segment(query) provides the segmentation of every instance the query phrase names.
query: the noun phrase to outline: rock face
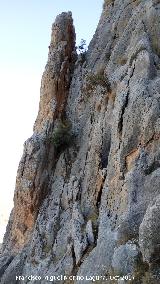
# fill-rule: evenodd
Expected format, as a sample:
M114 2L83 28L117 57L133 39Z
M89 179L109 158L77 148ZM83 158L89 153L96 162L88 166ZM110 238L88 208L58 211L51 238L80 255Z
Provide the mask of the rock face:
M23 155L18 169L14 199L14 206L5 235L0 258L0 271L1 283L50 283L91 283L95 280L100 283L131 283L135 284L160 283L160 149L160 22L160 1L152 0L105 0L101 17L96 31L86 53L76 56L75 33L71 13L63 13L57 17L52 29L51 43L49 47L48 61L42 79L39 112L35 123L33 136L25 142ZM40 277L31 279L30 275ZM21 276L17 281L16 276Z
M71 75L75 58L75 33L71 13L62 13L56 20L52 28L51 43L49 47L48 61L42 78L39 111L34 127L34 135L25 142L23 156L20 162L16 182L16 186L14 198L14 210L13 210L10 224L7 230L6 249L12 249L15 251L19 251L29 241L31 233L37 217L38 211L46 196L50 188L49 182L54 171L55 165L56 155L50 138L57 120L64 116L64 110L69 90Z

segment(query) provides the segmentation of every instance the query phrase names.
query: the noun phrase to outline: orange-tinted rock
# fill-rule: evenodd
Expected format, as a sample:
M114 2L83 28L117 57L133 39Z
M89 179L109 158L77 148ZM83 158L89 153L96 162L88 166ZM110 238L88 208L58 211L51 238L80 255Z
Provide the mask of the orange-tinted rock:
M57 17L52 29L51 41L49 49L48 60L42 79L41 86L39 109L38 115L35 123L33 136L25 142L23 155L19 165L16 182L16 188L14 198L14 205L12 221L8 234L9 234L6 248L15 251L20 251L30 239L30 235L34 227L39 207L50 189L50 180L55 163L55 154L54 147L51 141L51 137L54 126L54 123L57 118L61 118L64 114L64 110L69 90L70 83L74 65L75 57L75 32L71 12L63 13Z

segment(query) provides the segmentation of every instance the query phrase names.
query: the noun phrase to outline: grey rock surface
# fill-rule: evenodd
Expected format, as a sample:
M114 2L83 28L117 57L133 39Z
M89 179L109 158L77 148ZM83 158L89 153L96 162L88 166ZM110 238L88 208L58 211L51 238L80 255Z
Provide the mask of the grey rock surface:
M12 261L14 257L9 255L3 255L5 256L0 256L0 276L1 278L4 273L6 269Z
M35 123L33 136L26 141L22 158L18 170L13 209L4 240L1 257L2 268L1 276L2 281L8 283L13 275L37 275L41 277L40 283L50 283L49 278L54 276L53 283L92 283L93 277L100 276L99 283L113 283L110 278L118 273L123 274L131 273L132 281L127 280L123 283L142 284L156 284L160 282L159 248L160 240L159 208L160 184L160 25L160 2L153 0L105 0L101 17L86 54L76 55L75 34L71 12L59 14L53 26L47 64L42 79L38 118ZM11 263L4 259L5 255L15 255ZM22 283L38 283L27 278ZM63 279L57 279L61 274ZM88 281L85 277L92 277ZM102 278L107 277L107 281Z
M6 268L1 279L1 284L8 284L12 283L15 284L19 282L20 282L18 277L20 276L21 277L25 260L26 258L26 252L22 253L21 253L14 257L14 258L11 262L9 259L9 263L10 263Z
M146 213L142 222L140 226L139 233L139 242L140 246L143 256L144 260L150 263L159 263L160 257L160 195L156 198L155 202L148 206Z
M124 244L126 245L122 245L117 248L115 248L113 257L112 262L112 266L117 274L127 275L128 274L133 274L135 269L136 269L139 262L139 250L135 244L129 243Z

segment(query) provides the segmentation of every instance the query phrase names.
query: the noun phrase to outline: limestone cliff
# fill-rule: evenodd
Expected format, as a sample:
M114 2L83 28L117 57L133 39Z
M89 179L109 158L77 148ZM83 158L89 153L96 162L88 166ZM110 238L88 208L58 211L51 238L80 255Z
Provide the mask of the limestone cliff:
M39 111L34 127L34 134L24 143L24 152L18 168L13 208L5 235L0 258L0 275L2 284L17 283L92 283L94 279L98 283L131 283L135 284L160 283L160 120L160 0L105 0L101 17L96 31L86 53L76 55L75 32L71 12L60 14L53 25L47 64L42 78ZM31 279L30 275L40 277Z

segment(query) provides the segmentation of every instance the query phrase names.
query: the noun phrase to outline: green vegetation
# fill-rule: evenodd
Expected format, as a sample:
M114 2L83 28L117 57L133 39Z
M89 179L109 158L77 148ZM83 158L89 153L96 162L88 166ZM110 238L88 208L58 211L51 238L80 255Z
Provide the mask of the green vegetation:
M47 254L50 252L51 252L52 248L52 246L50 245L46 245L48 244L44 245L43 250L44 253Z
M115 3L114 2L114 0L105 0L103 4L103 10L107 4L108 5Z
M71 131L71 126L69 122L67 121L60 121L56 129L54 130L52 138L53 143L55 147L58 151L66 149L71 143L73 136L72 138Z
M82 39L81 40L81 41L79 45L77 47L77 51L80 56L79 55L79 59L82 65L86 60L87 48L86 40Z
M124 57L120 57L119 59L118 57L117 63L120 65L125 65L127 63L127 59Z
M96 74L91 73L87 75L86 80L87 89L89 90L93 90L97 85L98 87L98 85L103 87L104 88L109 92L110 90L110 84L107 78L108 77L103 76L105 75L100 73Z
M82 39L81 40L81 41L77 48L79 53L82 54L86 52L87 50L86 40Z

